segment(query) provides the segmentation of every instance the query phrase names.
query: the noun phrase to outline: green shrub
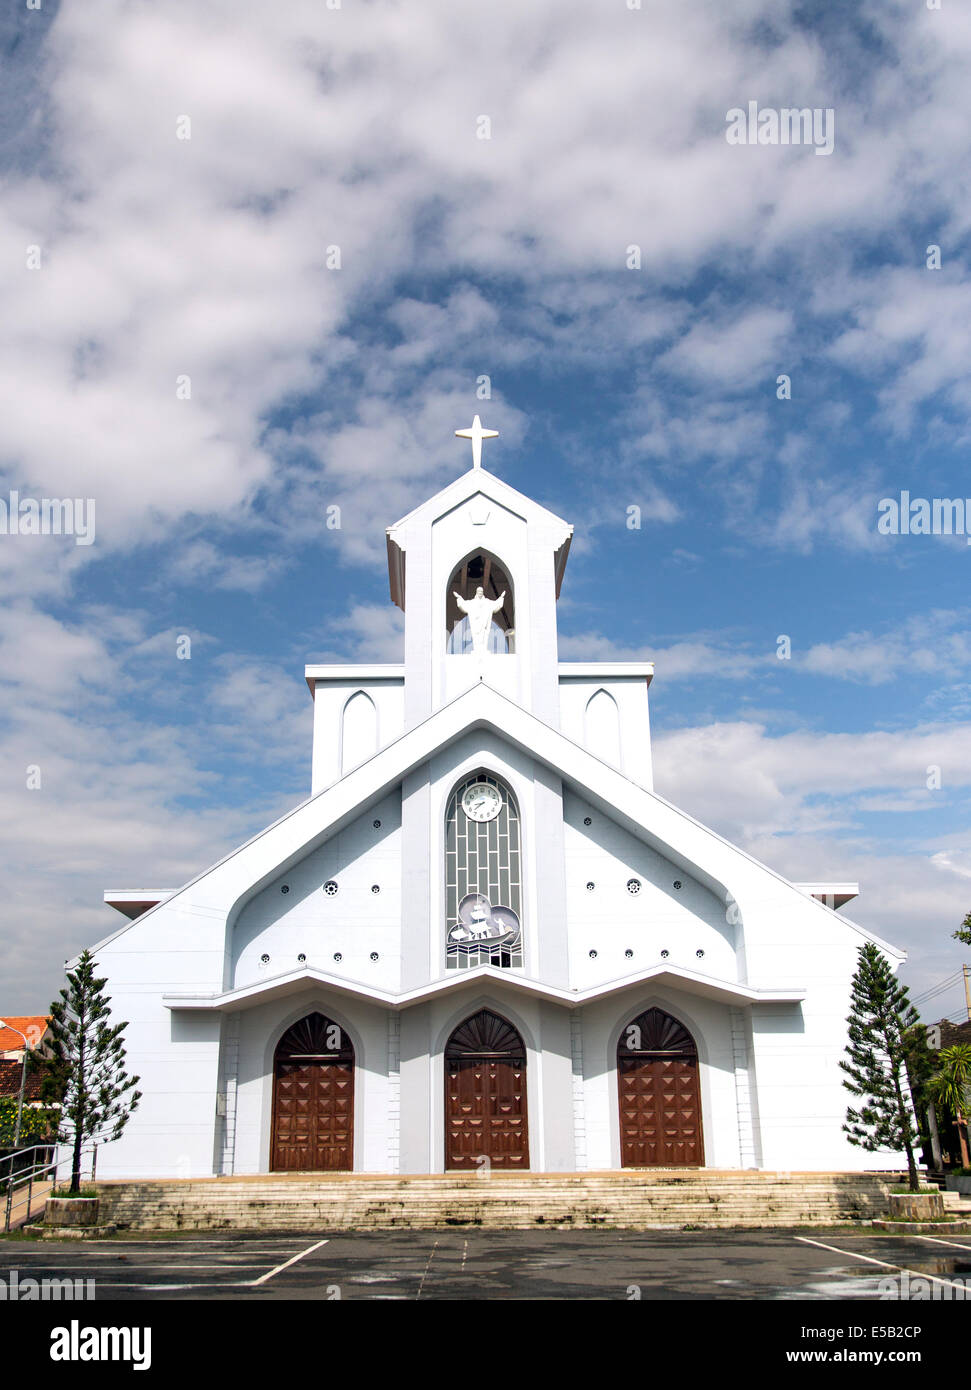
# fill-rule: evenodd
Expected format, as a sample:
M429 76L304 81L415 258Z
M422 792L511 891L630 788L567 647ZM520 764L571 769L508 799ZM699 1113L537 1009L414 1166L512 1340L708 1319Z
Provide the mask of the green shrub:
M55 1135L59 1118L59 1110L54 1107L33 1108L25 1105L22 1114L20 1137L20 1146L25 1147L43 1142ZM3 1096L0 1100L0 1147L9 1148L13 1146L16 1129L16 1121L18 1102L17 1097Z

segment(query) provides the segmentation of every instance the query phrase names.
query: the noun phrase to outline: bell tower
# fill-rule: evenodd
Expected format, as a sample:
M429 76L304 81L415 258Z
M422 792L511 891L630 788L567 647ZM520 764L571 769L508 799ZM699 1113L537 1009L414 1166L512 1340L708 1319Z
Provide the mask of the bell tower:
M387 530L391 598L405 613L405 727L411 727L482 680L553 726L559 724L556 607L573 528L481 467L482 440L497 438L498 431L484 429L477 415L471 427L455 434L472 442L473 466L467 473Z

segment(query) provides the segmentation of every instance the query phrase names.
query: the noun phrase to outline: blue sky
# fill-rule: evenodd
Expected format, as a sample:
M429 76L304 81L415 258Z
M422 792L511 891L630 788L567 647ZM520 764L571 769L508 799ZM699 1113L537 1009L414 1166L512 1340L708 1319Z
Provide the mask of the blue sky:
M485 445L487 466L577 526L560 607L561 656L656 659L652 693L658 790L793 879L860 879L855 918L911 952L904 976L920 993L959 969L963 951L949 936L971 906L971 549L962 537L878 535L877 504L883 496L970 497L971 303L967 72L971 19L960 7L877 0L852 7L755 1L643 7L564 0L483 7L293 0L284 8L182 0L155 7L103 0L67 8L46 0L41 11L9 10L0 25L5 81L0 128L3 417L0 492L96 499L97 541L84 548L63 537L0 537L4 1008L42 1009L58 986L62 959L113 928L103 887L176 886L302 797L309 790L310 702L301 674L305 660L396 659L402 624L388 598L383 529L468 466L468 446L452 437L478 411L501 438ZM725 113L748 104L833 109L836 148L728 145ZM927 1009L959 1016L963 992L952 988ZM192 636L192 660L176 660L178 634ZM928 245L941 246L941 270L926 269ZM791 400L776 399L779 374L791 377ZM791 638L791 660L776 659L779 635ZM41 787L26 789L26 767L41 768Z

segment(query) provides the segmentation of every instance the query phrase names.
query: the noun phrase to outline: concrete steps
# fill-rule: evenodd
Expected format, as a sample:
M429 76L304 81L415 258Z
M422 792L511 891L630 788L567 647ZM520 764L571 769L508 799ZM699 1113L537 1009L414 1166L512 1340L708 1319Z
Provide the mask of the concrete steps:
M101 1200L99 1219L127 1230L349 1230L470 1226L498 1229L534 1229L540 1226L646 1228L658 1227L783 1226L832 1223L883 1216L887 1206L888 1185L876 1175L723 1173L701 1170L677 1173L669 1170L594 1174L524 1174L372 1175L330 1174L187 1180L98 1183Z

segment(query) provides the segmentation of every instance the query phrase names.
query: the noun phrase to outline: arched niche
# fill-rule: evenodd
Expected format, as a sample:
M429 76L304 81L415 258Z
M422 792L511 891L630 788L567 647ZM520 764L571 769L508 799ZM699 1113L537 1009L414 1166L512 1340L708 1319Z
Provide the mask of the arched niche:
M481 587L483 597L495 603L504 595L504 602L492 615L487 650L492 654L512 654L515 650L515 603L513 585L507 571L500 561L488 551L478 550L465 557L454 569L449 579L446 594L446 648L449 654L463 655L472 653L473 643L470 621L461 610L456 599L456 593L464 600L473 599Z
M377 710L370 696L365 691L357 691L346 702L342 713L341 732L341 771L342 775L374 755L378 745Z
M621 762L620 745L620 725L619 712L615 699L601 687L588 701L585 713L585 738L587 749L599 758L615 767L619 767Z

